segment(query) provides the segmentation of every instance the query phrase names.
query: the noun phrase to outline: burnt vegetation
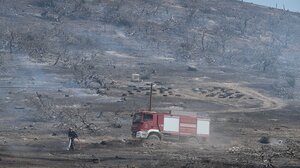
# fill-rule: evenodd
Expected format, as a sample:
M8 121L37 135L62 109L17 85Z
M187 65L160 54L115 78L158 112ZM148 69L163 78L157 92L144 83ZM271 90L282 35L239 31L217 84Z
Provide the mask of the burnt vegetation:
M11 79L7 76L7 62L14 59L13 55L28 55L31 62L48 65L52 71L71 73L74 79L71 84L79 88L88 88L96 95L110 103L99 103L97 98L93 104L85 97L78 100L70 95L69 88L56 88L55 92L35 91L30 95L25 91L10 91L4 102L9 102L12 94L26 94L26 101L21 101L40 113L37 120L54 123L51 128L63 130L71 126L82 135L97 136L118 136L124 130L129 130L130 120L122 121L138 108L148 106L147 101L134 100L150 96L149 85L129 85L130 75L138 72L142 81L153 82L158 86L153 92L158 104L168 99L173 101L170 106L180 109L189 107L187 100L181 99L183 95L167 85L165 79L171 79L168 84L176 81L189 83L188 78L201 78L200 82L210 79L215 82L245 82L248 86L290 103L299 101L299 78L300 14L284 10L262 7L236 0L114 0L0 0L0 75L6 80ZM247 145L257 145L250 149L245 145L231 147L229 151L208 151L219 148L213 146L206 151L207 157L198 157L196 152L186 156L174 152L173 146L168 143L171 152L161 152L160 146L152 146L145 152L137 152L145 167L166 167L171 165L185 167L275 167L291 161L299 164L299 141L295 140L298 136L292 135L297 128L296 122L291 119L293 126L285 127L287 120L281 112L275 115L283 118L277 119L264 110L258 117L250 117L245 114L230 114L234 118L212 119L214 126L211 130L229 130L227 136L235 135L239 138L256 134L250 138L258 140ZM196 86L188 89L207 103L207 100L223 102L229 101L233 104L239 106L245 101L244 106L260 108L263 102L256 98L229 87L210 86L204 87ZM125 151L133 152L125 147L137 142L125 141L122 136L118 141ZM270 134L276 132L283 134L275 144L269 136L265 136L266 132ZM117 156L103 158L99 161L133 160ZM107 141L91 144L107 150ZM94 167L83 162L78 167ZM288 108L283 111L289 114L295 109ZM251 125L246 128L239 128L243 123ZM115 104L109 102L112 97L116 99ZM228 158L214 158L229 154ZM152 163L146 164L150 154ZM256 129L262 123L267 124ZM161 158L167 162L158 162ZM15 110L24 109L16 106ZM233 127L228 128L223 122ZM293 113L297 120L298 115ZM53 136L60 135L55 132ZM290 129L288 133L283 131ZM194 108L198 109L197 103Z
M182 62L193 62L201 67L210 66L218 67L223 66L230 67L235 70L247 73L254 73L268 76L278 81L287 79L287 85L274 81L274 94L287 98L295 98L290 92L297 86L295 77L297 73L294 67L289 68L283 63L288 50L293 50L299 43L299 14L289 12L284 10L262 9L237 1L176 1L172 2L164 1L113 1L79 0L71 1L49 0L40 1L36 0L22 2L23 9L14 7L14 3L3 0L1 10L3 15L11 16L17 13L26 17L31 17L30 21L22 25L12 22L6 25L7 17L2 20L1 29L2 49L11 53L24 51L38 61L51 62L55 66L66 66L74 69L76 74L81 74L79 81L85 84L87 79L102 75L101 79L96 79L102 87L106 74L94 74L95 65L86 65L88 60L93 63L97 62L95 55L104 55L103 51L110 48L101 37L111 34L111 31L121 31L126 38L118 40L106 39L120 46L120 51L129 55L150 58L154 54L166 55ZM71 22L80 22L84 20L98 26L97 30L87 30L85 33L83 28L75 33L76 27L71 26ZM83 66L87 66L91 74L82 75ZM121 46L120 40L124 44L134 42L130 45Z

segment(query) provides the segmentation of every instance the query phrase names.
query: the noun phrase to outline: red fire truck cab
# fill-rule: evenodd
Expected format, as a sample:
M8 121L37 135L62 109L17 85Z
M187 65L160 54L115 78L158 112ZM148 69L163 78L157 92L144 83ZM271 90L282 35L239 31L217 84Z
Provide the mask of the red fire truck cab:
M133 115L132 127L131 129L133 137L145 139L153 139L160 140L166 137L176 137L181 140L182 139L188 139L193 138L198 140L196 141L203 140L207 140L209 135L210 127L210 121L207 116L191 115L183 115L179 114L163 113L151 111L140 111Z

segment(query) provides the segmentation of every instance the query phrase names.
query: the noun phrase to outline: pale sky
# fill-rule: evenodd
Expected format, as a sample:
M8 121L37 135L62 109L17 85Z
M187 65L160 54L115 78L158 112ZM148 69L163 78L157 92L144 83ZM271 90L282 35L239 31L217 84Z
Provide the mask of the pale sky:
M283 5L284 5L286 10L288 10L296 12L300 12L300 0L243 0L246 2L250 2L261 5L268 6L276 8L276 4L277 4L277 8L279 9L283 9Z

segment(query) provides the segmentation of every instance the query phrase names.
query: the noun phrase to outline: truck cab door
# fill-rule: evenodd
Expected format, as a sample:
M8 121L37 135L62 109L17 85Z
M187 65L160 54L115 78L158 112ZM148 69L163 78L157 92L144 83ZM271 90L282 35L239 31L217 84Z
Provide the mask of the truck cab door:
M143 118L144 128L148 130L151 129L155 129L156 128L153 121L153 114L144 114Z

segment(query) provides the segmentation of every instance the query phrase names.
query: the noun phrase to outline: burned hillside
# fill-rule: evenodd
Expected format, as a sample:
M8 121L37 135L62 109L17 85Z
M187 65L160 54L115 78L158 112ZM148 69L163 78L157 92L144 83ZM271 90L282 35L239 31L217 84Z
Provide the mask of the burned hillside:
M260 7L251 4L235 1L98 1L85 1L81 0L73 1L45 0L47 1L25 1L21 2L7 1L2 1L1 10L2 15L1 24L2 50L10 53L17 52L26 53L38 61L43 61L58 66L65 66L78 72L80 82L85 81L86 75L91 75L86 71L92 71L94 76L99 76L97 82L104 86L103 82L109 75L112 80L118 79L120 73L105 74L105 70L115 71L112 67L125 68L133 72L138 71L145 71L145 78L152 71L151 64L157 64L161 61L188 63L201 68L212 68L223 69L233 72L241 72L264 76L280 81L286 79L288 84L273 81L274 91L280 92L277 87L294 87L297 75L297 61L288 62L297 54L300 38L299 31L299 14L286 11ZM275 93L288 98L293 97L287 88L285 93ZM98 61L108 62L104 70L97 66Z
M236 0L48 0L0 0L0 152L0 167L173 167L296 167L300 165L299 120L299 92L300 14L286 10L264 7ZM131 137L132 116L140 109L149 109L149 96L152 96L152 110L177 114L185 112L204 115L210 122L210 133L208 142L199 144L174 141L163 141L156 143L141 141ZM68 144L67 130L70 126L77 131L80 139L80 146L74 151L65 151Z

